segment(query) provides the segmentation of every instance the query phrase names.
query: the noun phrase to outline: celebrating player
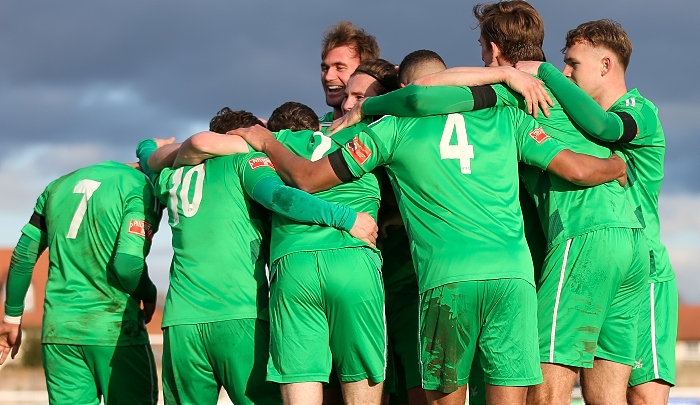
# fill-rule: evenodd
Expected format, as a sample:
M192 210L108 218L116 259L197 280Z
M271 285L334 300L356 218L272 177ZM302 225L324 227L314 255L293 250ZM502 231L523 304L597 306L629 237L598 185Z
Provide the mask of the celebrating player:
M627 162L630 187L628 194L642 223L649 248L650 266L649 286L640 309L637 352L629 383L628 401L632 404L667 403L670 389L675 381L675 345L678 317L678 295L675 277L665 246L660 242L660 224L658 210L658 201L663 173L665 138L656 107L635 89L628 91L625 81L625 73L632 51L631 41L620 25L610 20L598 20L582 24L567 34L564 60L566 64L563 75L553 65L535 62L515 65L541 77L574 121L589 134L607 142L614 142Z
M159 396L155 364L145 327L155 310L156 288L148 276L145 259L160 220L161 208L156 202L151 184L135 164L125 164L109 161L77 170L50 183L39 198L29 222L22 230L22 235L14 251L8 277L5 321L0 326L0 346L3 350L2 364L11 348L15 354L19 346L21 316L34 265L41 253L49 247L49 271L46 289L42 336L42 355L50 404L99 404L101 397L105 404L156 404Z

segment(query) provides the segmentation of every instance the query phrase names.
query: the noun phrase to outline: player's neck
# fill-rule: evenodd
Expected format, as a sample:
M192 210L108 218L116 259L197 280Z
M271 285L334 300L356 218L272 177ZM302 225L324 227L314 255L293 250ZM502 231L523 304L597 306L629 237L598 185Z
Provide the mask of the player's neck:
M333 119L335 120L343 116L343 112L341 108L339 107L333 107Z
M601 107L605 110L607 110L621 98L625 94L628 92L624 77L620 78L617 78L606 83L604 89L595 99Z

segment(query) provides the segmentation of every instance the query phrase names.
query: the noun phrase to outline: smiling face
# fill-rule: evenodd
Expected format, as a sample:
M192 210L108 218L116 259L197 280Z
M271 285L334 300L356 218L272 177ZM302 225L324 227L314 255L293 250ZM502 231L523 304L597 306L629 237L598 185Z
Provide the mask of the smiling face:
M375 78L363 73L358 73L349 79L345 92L345 98L342 104L342 109L344 114L349 111L361 100L365 98L379 95L384 92L381 84Z
M357 55L354 49L346 45L331 49L321 63L321 79L325 94L327 105L334 108L340 108L343 102L346 86L351 75L360 64L360 59Z

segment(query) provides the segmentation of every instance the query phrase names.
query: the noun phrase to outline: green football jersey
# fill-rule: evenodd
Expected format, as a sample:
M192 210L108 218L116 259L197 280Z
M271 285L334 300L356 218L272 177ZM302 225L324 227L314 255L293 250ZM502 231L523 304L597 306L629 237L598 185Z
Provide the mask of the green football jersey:
M507 278L521 278L534 285L532 263L524 236L522 215L518 201L518 160L544 168L562 149L557 141L546 134L533 118L514 108L498 108L465 113L416 118L383 117L345 143L343 150L344 159L354 176L360 176L383 164L396 189L397 198L410 241L420 292L453 282Z
M299 223L273 213L272 224L271 259L273 262L286 254L304 251L313 251L349 247L368 246L365 242L355 238L347 232L312 224ZM379 181L376 175L371 174L362 178L313 194L318 198L333 203L346 206L358 212L367 212L376 220L380 200ZM340 145L332 140L361 131L367 124L358 124L357 126L347 129L336 134L331 138L318 131L295 131L285 130L272 134L292 152L301 157L316 161L338 149Z
M261 153L249 153L209 159L198 165L162 170L157 182L156 192L162 203L167 205L172 235L173 258L170 271L170 284L164 310L163 327L179 325L249 318L268 319L268 289L265 271L267 238L265 234L265 223L270 214L249 198L256 184L264 178L276 176L269 159Z
M573 121L580 125L582 129L599 139L612 142L625 158L628 165L628 183L630 188L627 194L642 225L651 251L650 282L668 281L675 278L666 248L660 241L660 225L658 213L658 199L664 173L665 135L658 117L658 109L635 89L626 93L606 111L592 98L549 63L543 63L537 72L559 99Z
M321 127L321 131L325 132L330 125L331 125L334 120L334 111L330 111L326 113L326 114L319 118L319 123Z
M613 227L636 228L641 227L632 207L626 197L625 189L615 181L592 187L578 186L550 173L531 166L524 165L520 173L526 187L533 197L549 244L557 244L570 238L595 230ZM365 112L376 114L381 106L382 112L392 114L397 108L402 114L420 110L421 114L445 114L471 110L474 106L476 100L468 98L472 88L444 86L432 87L409 86L399 91L405 91L407 97L405 103L396 103L396 95L374 97L367 100L362 107ZM557 140L567 148L575 152L604 158L612 155L607 143L586 134L572 122L563 109L560 102L550 93L555 103L555 107L550 107L550 117L539 116L538 120L546 134ZM522 97L509 88L501 85L493 85L497 98L497 106L513 106L525 110L525 104ZM419 102L423 98L429 99L431 103ZM387 101L391 101L397 107L392 107ZM370 108L365 110L368 103Z
M49 267L44 309L42 343L57 344L123 346L147 344L148 338L139 300L124 292L111 264L115 255L120 253L145 258L148 253L152 236L156 232L160 218L160 208L154 195L152 185L143 173L122 163L110 161L80 169L60 178L49 184L38 200L34 210L46 220L46 244L49 250ZM40 229L30 222L21 231L38 242L42 237Z
M658 109L652 102L640 95L637 89L633 89L620 98L608 111L615 112L626 112L633 117L637 125L638 132L634 139L628 143L615 144L625 157L628 167L629 190L628 194L635 208L635 212L644 226L644 232L651 251L650 282L662 282L671 280L675 278L666 247L661 242L658 202L664 171L665 141L665 135L658 116Z

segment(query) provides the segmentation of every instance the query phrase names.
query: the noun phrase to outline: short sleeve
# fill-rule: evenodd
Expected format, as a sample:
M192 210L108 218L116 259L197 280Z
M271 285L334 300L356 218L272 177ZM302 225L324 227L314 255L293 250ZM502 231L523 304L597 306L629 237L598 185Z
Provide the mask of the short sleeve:
M396 146L398 137L397 124L397 117L385 116L361 131L344 138L332 138L335 142L340 144L344 160L354 177L359 177L373 170L377 167L389 163L393 152Z
M116 252L130 255L142 258L146 257L150 249L150 244L160 222L160 208L155 199L150 185L145 183L134 188L125 201L125 209L120 228Z
M241 179L243 187L247 194L252 197L255 186L263 179L271 177L279 177L273 164L266 154L258 152L253 152L241 157L236 161L234 161L234 165L237 165L237 169Z
M39 242L46 238L46 204L49 197L52 181L38 198L29 222L22 228L22 232L33 240Z
M514 135L518 146L519 160L530 165L538 167L544 170L548 167L552 159L565 148L555 139L548 135L536 120L519 110L513 110L516 124L516 130Z

